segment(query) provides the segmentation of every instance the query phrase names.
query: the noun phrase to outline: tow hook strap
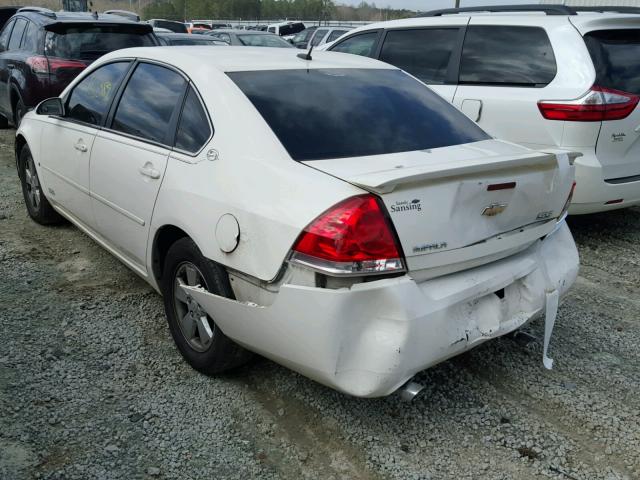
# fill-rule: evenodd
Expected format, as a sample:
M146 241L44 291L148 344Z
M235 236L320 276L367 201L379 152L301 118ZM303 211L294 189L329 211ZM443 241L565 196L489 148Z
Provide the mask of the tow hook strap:
M546 300L545 323L544 341L543 348L543 364L546 369L551 370L553 366L553 360L548 357L548 349L554 326L559 304L559 297L558 290L554 289L553 291L546 291Z
M543 349L543 364L546 369L551 370L553 366L553 360L548 357L548 349L552 334L558 310L559 302L559 292L555 287L548 273L546 265L541 252L542 240L537 250L538 263L544 278L545 284L545 327Z

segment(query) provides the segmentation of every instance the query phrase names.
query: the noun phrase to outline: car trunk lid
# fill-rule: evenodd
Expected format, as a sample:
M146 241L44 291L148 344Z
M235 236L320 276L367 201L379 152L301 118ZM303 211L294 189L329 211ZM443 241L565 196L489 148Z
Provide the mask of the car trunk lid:
M552 153L534 152L496 139L469 144L429 150L365 157L305 162L310 166L379 195L386 207L397 233L410 269L419 269L431 262L415 261L421 258L471 247L492 239L497 240L478 250L477 256L469 251L459 257L469 261L481 256L486 258L492 254L528 244L553 228L568 196L573 176L568 157L564 160ZM510 232L523 233L526 229L534 235L520 235L516 242L513 236L501 243L501 235ZM535 225L548 225L546 229L529 229Z

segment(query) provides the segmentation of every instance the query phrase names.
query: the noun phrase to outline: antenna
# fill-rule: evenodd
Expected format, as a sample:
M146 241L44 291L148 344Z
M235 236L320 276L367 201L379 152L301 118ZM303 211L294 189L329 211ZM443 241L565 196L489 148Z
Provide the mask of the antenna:
M296 56L299 58L310 61L312 60L312 58L311 54L313 50L313 45L311 45L310 49L305 53L300 53Z

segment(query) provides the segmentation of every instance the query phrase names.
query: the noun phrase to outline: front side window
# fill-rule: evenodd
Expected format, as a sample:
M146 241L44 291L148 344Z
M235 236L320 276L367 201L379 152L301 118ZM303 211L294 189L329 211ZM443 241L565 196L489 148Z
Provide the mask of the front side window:
M456 47L460 29L454 28L435 29L417 29L389 31L386 36L380 55L380 60L398 67L408 72L428 84L444 84L452 55Z
M27 21L20 18L16 20L10 39L8 47L9 50L14 50L19 48L22 38L22 36L27 25Z
M93 125L100 126L105 119L114 96L130 65L130 62L118 62L105 65L92 72L79 83L72 91L67 102L66 117L70 119Z
M211 131L207 116L199 99L194 89L190 86L183 108L176 135L175 147L184 151L192 153L198 152L204 145L211 135Z
M336 52L347 53L365 56L370 56L373 54L373 50L378 34L377 32L372 32L370 33L362 34L347 38L329 50Z
M313 38L312 37L311 45L316 46L318 46L321 42L325 35L327 34L328 30L326 29L318 29L315 34Z
M493 26L472 26L467 29L462 54L459 78L460 84L475 84L541 87L551 82L556 74L556 61L550 41L544 29L536 27Z
M435 148L474 142L490 138L484 131L454 107L423 84L398 69L301 69L273 71L229 72L229 76L253 104L293 159L301 161L386 154Z
M635 94L640 94L640 65L637 61L640 57L640 29L621 29L619 30L609 30L593 31L586 34L584 38L596 70L596 84L602 87L614 89Z
M141 63L137 67L124 90L123 94L120 100L113 120L112 129L144 139L159 143L167 143L167 136L169 132L169 124L175 110L183 94L186 83L183 77L174 71L157 65Z

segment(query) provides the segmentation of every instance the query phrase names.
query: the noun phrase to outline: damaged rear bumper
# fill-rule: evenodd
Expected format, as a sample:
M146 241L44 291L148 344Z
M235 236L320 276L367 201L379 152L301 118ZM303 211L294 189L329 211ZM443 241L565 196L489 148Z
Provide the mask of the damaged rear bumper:
M517 255L473 269L418 283L409 275L353 285L350 289L327 289L283 284L273 305L263 306L226 299L209 293L197 287L187 287L188 291L212 317L225 334L242 345L330 387L355 396L376 397L392 393L416 373L488 340L513 331L544 310L550 282L559 295L564 294L576 279L578 271L578 254L568 226L563 222L555 232Z

